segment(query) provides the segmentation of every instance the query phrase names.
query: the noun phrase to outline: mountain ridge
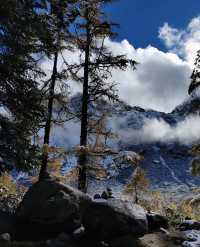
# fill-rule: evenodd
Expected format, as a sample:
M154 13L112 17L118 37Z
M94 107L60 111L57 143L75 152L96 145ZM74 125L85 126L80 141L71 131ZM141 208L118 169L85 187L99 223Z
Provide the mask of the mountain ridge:
M191 149L192 143L181 143L181 140L173 138L168 141L163 140L159 135L163 130L154 128L154 131L148 131L154 133L155 132L159 138L154 140L148 140L144 141L143 133L146 123L162 123L167 129L172 127L171 134L174 130L178 131L176 126L180 123L183 123L187 117L194 116L199 116L199 111L197 105L200 100L194 99L189 99L189 100L178 106L170 113L159 112L151 109L146 109L136 106L131 106L121 101L111 104L105 104L105 101L98 105L103 105L103 110L111 113L107 119L107 127L119 136L117 139L108 141L108 146L120 152L124 152L128 151L133 152L137 152L144 150L145 154L145 158L141 165L146 172L147 176L151 182L152 188L162 188L177 187L192 188L200 185L200 177L193 177L190 170L191 168L190 164L193 157L189 151ZM101 160L100 165L104 167L109 175L107 177L104 182L97 182L96 186L104 187L108 184L113 187L121 188L127 183L130 178L134 168L126 163L121 165L121 169L116 168L112 157L109 155ZM57 146L63 146L68 148L74 145L78 145L79 139L77 132L80 126L78 121L72 121L72 123L67 123L65 126L65 133L76 133L76 139L73 134L70 138L67 138L62 139L64 135L61 129L59 130L61 134L58 136L55 129L52 143ZM72 155L65 160L62 170L64 173L75 167L77 162L76 158ZM75 110L76 113L80 110L80 99L81 95L72 98L70 105L71 110ZM101 115L97 105L91 104L89 108L90 114ZM74 127L76 131L72 131Z

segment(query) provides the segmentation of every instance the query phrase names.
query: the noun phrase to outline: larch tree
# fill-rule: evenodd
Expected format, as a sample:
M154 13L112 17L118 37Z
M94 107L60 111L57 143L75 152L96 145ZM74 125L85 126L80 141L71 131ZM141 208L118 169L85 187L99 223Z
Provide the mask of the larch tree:
M46 120L44 130L44 136L43 147L42 162L39 177L40 180L44 178L47 173L47 169L49 153L49 148L51 129L52 122L54 121L54 105L55 101L62 101L63 104L63 99L66 95L66 87L63 86L66 82L63 84L58 93L55 91L58 86L58 82L62 83L62 81L67 79L66 69L59 71L58 66L58 62L59 56L63 50L70 49L70 42L71 36L69 31L69 27L73 22L76 18L76 13L74 5L76 2L76 0L49 0L47 6L48 6L47 15L48 22L47 24L52 35L52 41L53 39L51 50L52 53L50 57L52 58L53 62L53 66L50 79L46 82L43 88L46 92L47 96L47 109Z
M78 188L83 192L87 192L87 155L88 135L88 131L90 114L88 110L90 104L97 101L102 98L106 98L110 100L117 100L118 98L116 87L116 83L111 80L112 76L112 70L115 69L125 70L129 65L135 68L136 62L127 58L125 54L114 55L107 45L107 39L112 38L117 34L112 31L115 25L107 19L104 10L105 4L114 2L111 0L86 0L80 1L79 8L79 16L74 26L74 44L80 52L80 62L69 66L73 79L81 83L82 85L82 98L81 121L80 148L82 146L82 151L79 156Z
M126 187L124 192L127 194L132 194L130 195L134 196L134 203L138 204L140 199L141 192L144 192L148 188L150 183L149 182L148 178L147 178L145 173L143 169L142 169L138 166L137 166L134 171L132 175L132 177L128 183Z

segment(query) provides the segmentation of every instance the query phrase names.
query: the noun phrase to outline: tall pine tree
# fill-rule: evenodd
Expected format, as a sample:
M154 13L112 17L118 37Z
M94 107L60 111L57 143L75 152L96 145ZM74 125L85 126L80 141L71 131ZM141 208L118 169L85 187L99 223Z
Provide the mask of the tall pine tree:
M31 142L31 136L39 129L44 117L44 110L41 101L41 92L39 88L39 83L44 74L38 66L38 62L43 51L47 49L47 45L43 43L43 38L45 30L44 20L38 15L38 11L42 11L43 6L38 4L37 1L30 0L24 1L9 0L1 2L0 9L0 105L1 109L0 116L0 142L1 158L4 163L16 164L20 168L26 168L36 164L37 152L37 148Z

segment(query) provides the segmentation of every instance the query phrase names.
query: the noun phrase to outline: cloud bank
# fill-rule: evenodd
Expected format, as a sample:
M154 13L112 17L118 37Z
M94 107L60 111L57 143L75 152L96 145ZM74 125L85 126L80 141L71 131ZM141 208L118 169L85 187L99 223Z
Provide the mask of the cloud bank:
M139 62L136 72L129 69L126 71L113 71L113 79L118 82L119 96L127 103L133 106L136 105L145 108L151 108L159 111L170 112L174 107L183 102L187 94L187 90L190 82L189 80L192 70L188 62L181 59L177 54L170 52L165 53L154 47L150 46L144 49L140 48L136 49L126 40L119 43L109 41L109 45L114 53L122 53L127 54L128 57L134 59Z
M168 23L164 23L162 27L159 28L158 36L165 44L168 50L167 52L162 51L150 45L148 47L135 49L133 45L126 40L119 42L114 42L110 40L105 41L114 54L125 54L130 58L135 60L140 63L138 66L136 72L129 69L126 72L117 70L113 71L111 80L115 80L118 84L119 95L121 99L131 105L137 105L146 108L151 108L159 111L170 112L176 106L184 101L187 96L187 91L190 81L190 76L193 68L193 64L196 52L200 47L200 16L191 20L188 24L185 30L180 30L170 26ZM72 53L68 51L64 51L64 57L71 63L78 61L79 56L79 52ZM73 94L80 90L80 86L75 82L69 82ZM42 65L46 70L52 70L52 63L49 61L45 61ZM60 67L64 66L61 58L60 57L59 62Z
M193 18L189 23L185 30L181 30L171 27L168 23L164 23L164 24L159 30L159 35L160 39L164 42L166 46L170 51L179 55L185 60L192 66L193 66L194 60L196 53L200 48L200 16Z
M200 116L190 115L186 119L181 121L174 126L170 126L167 122L162 119L146 119L141 129L125 128L125 124L127 126L126 120L124 118L110 119L109 122L110 128L112 125L112 131L117 134L118 138L109 140L109 144L114 148L118 148L118 141L119 141L127 145L132 144L148 144L158 142L167 144L176 142L181 144L190 145L196 143L200 141ZM63 147L69 149L79 144L80 124L72 121L65 124L63 128L58 126L53 129L51 140L52 144L59 147Z
M118 89L120 98L132 106L139 106L165 112L170 112L178 105L182 103L187 97L187 92L190 81L190 76L192 72L194 60L196 53L200 48L200 16L192 19L188 24L185 29L180 30L165 23L159 28L158 37L163 41L167 48L167 52L158 49L150 45L145 48L136 48L126 40L119 42L115 42L108 39L106 43L115 54L125 54L131 59L136 60L139 64L136 71L129 69L125 71L114 70L111 79L118 83ZM172 142L177 141L181 143L189 144L198 141L200 136L200 117L191 116L181 122L176 126L172 127L162 120L147 120L141 130L136 132L132 131L131 135L125 131L120 131L122 138L133 138L142 142L152 142L156 141L167 142ZM59 131L59 139L71 145L75 144L79 139L73 140L78 132L77 125L73 132L73 125L66 130L66 141L63 137L63 131ZM63 55L70 63L77 62L80 54L77 50L74 54L66 50ZM81 87L75 82L69 82L72 89L72 94L80 91ZM52 61L45 61L42 65L47 71L52 69ZM63 66L62 57L59 60L59 67Z
M133 72L129 70L125 72L118 71L113 73L113 78L120 82L118 87L120 97L128 103L132 105L138 105L147 108L151 108L159 111L170 112L175 107L183 102L187 97L187 92L190 81L190 76L192 72L196 53L200 48L200 16L199 16L192 19L188 24L185 29L181 30L170 26L168 23L164 23L162 27L159 28L158 36L164 43L168 51L164 52L150 45L148 47L144 48L135 49L129 42L125 40L120 43L110 41L109 45L114 52L121 52L127 54L128 58L136 59L140 64L138 67L137 71Z
M176 125L172 127L168 123L163 120L154 119L148 120L147 119L142 129L138 130L119 130L119 135L121 140L126 140L127 143L133 143L137 144L144 143L150 143L154 142L169 143L177 142L183 144L189 145L199 141L200 139L200 117L191 115L191 116L180 122Z

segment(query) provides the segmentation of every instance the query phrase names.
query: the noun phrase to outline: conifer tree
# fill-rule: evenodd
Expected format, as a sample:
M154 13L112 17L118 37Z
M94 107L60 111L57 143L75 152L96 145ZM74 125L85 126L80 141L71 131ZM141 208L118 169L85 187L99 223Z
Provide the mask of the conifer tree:
M75 7L74 9L74 4L77 0L48 0L50 10L49 8L50 13L47 13L47 16L50 15L49 22L46 24L49 25L49 29L51 32L53 39L52 48L53 66L50 80L46 81L48 82L45 86L47 94L47 113L45 125L44 130L44 142L42 159L42 163L39 176L40 180L44 178L47 172L48 158L48 152L50 139L51 127L53 120L53 113L55 100L58 100L59 94L63 98L65 92L62 91L56 94L56 89L58 81L62 83L65 78L66 81L66 70L58 71L58 61L61 51L66 49L70 49L70 36L69 27L71 23L75 20L76 16Z
M9 114L0 116L0 133L1 139L0 143L1 155L3 159L22 166L23 162L26 168L28 163L33 165L42 162L40 174L41 179L46 173L48 158L48 148L50 136L51 124L55 120L53 117L53 106L55 101L63 104L67 103L64 101L66 90L65 84L61 82L66 79L66 70L58 71L57 65L60 51L65 49L69 49L70 34L68 28L76 17L74 4L77 0L18 0L9 0L1 4L0 9L0 59L0 107ZM39 147L32 145L31 137L39 131L38 130L44 127L44 146L42 156L39 153ZM53 61L52 71L49 79L47 74L41 68L41 60L48 59Z
M36 1L31 0L23 1L10 0L1 2L0 9L0 105L1 109L0 116L0 143L1 157L5 164L7 160L10 164L15 164L20 168L28 168L28 166L36 164L37 148L31 142L31 135L39 129L44 115L44 110L41 101L41 92L38 86L40 80L44 74L38 66L39 56L45 49L42 36L45 31L45 27L44 22L36 10L42 10L42 5L38 5Z
M191 95L193 95L199 87L200 85L200 49L198 52L197 50L197 55L195 61L195 67L192 73L191 78L191 83L189 87L188 92ZM193 145L191 152L191 153L197 157L192 160L192 175L196 176L200 174L200 145L198 144L195 145Z
M192 73L191 78L191 83L188 90L188 93L191 94L200 86L200 49L197 53L197 55L195 61L195 67Z
M79 157L79 169L78 188L86 193L87 187L87 151L86 153L88 142L88 125L89 115L88 108L90 103L102 98L107 98L111 100L117 100L118 98L115 86L115 82L109 82L112 76L112 69L118 69L125 70L130 65L135 67L135 61L127 59L125 55L114 55L106 44L106 40L115 36L117 34L112 31L114 24L107 20L104 9L106 3L112 3L112 0L86 0L80 1L79 8L79 18L74 27L75 31L74 43L81 53L80 58L80 63L73 65L69 68L71 72L73 79L82 83L83 90L82 98L81 121L81 125L80 146L84 147L82 152Z

